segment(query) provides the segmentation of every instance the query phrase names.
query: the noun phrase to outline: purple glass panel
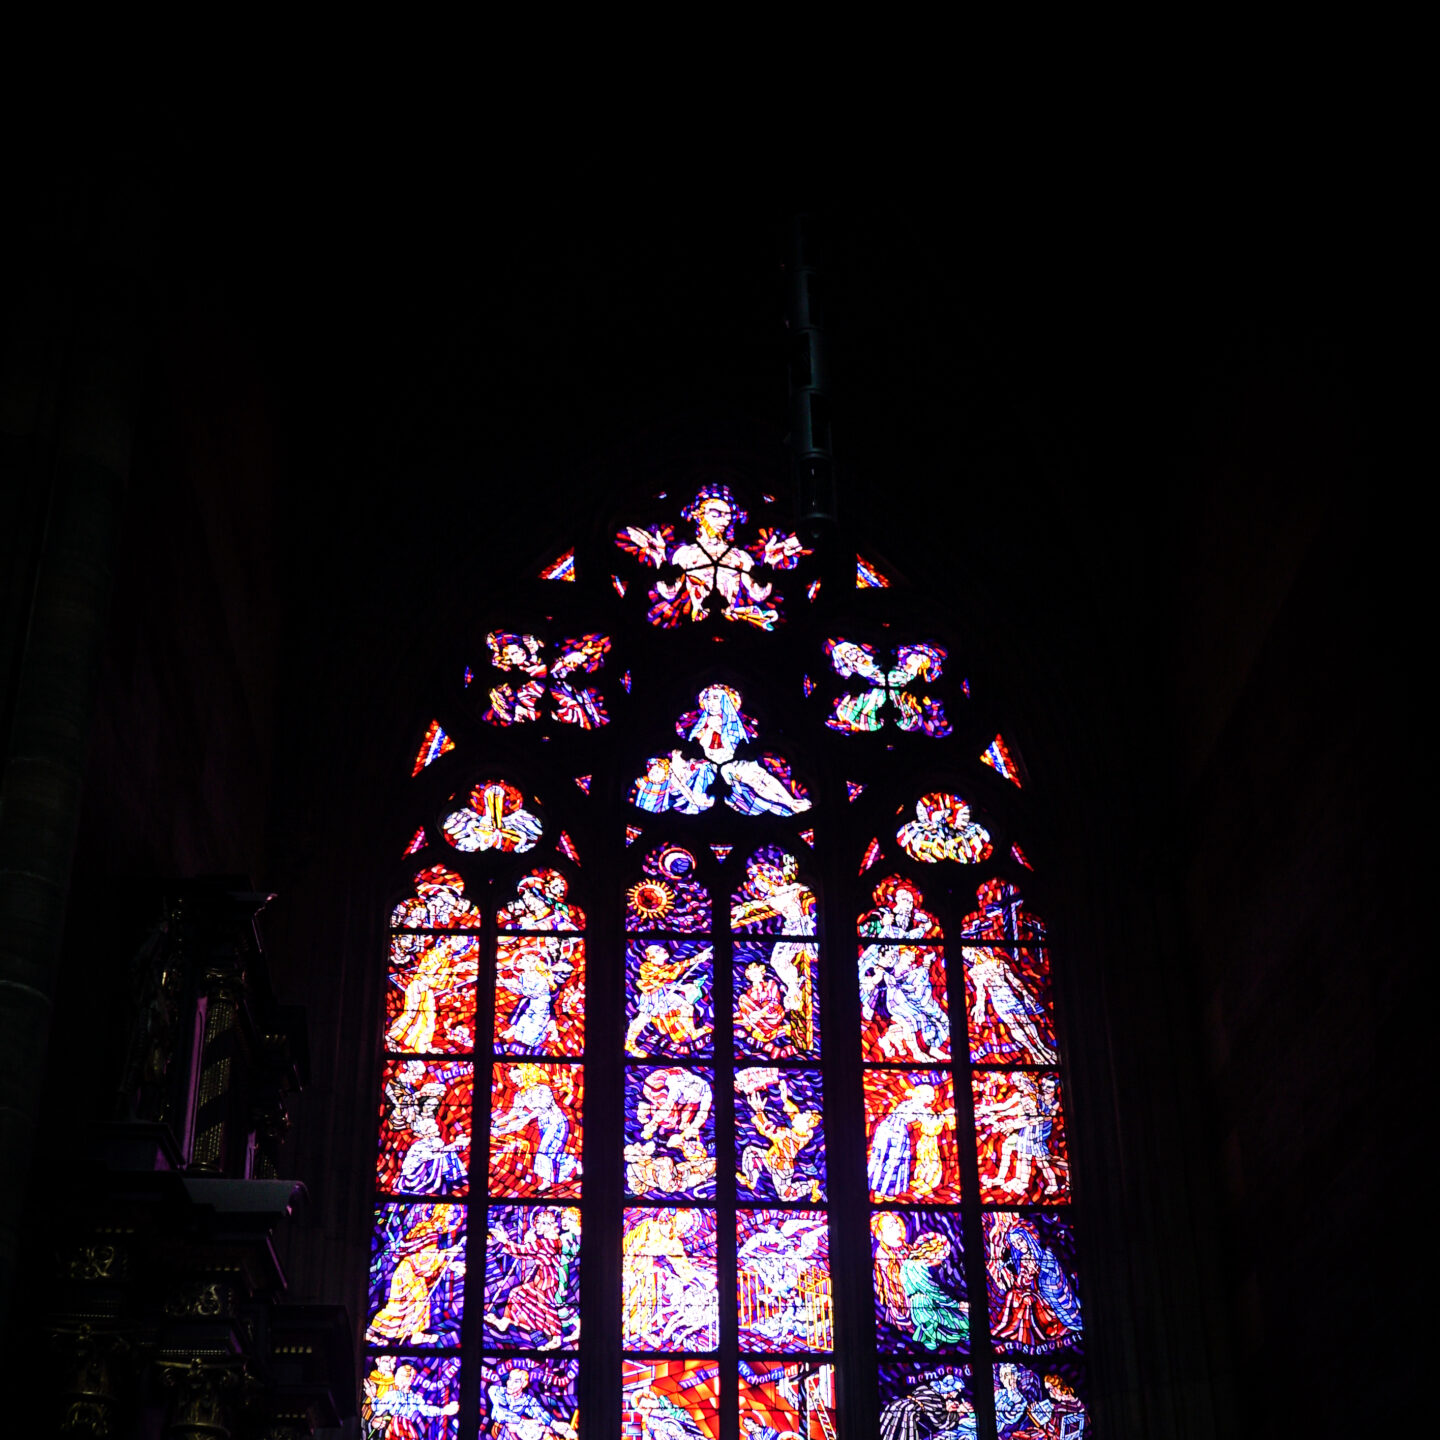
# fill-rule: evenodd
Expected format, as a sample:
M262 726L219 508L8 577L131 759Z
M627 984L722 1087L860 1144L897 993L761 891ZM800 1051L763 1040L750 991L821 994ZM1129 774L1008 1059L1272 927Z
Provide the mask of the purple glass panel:
M713 951L708 942L657 940L631 940L626 947L626 1000L627 1028L624 1043L626 1053L637 1057L682 1058L711 1054L713 1047L714 1013L713 1002Z
M486 1360L481 1367L480 1398L481 1436L520 1440L551 1440L574 1440L578 1426L578 1360L518 1357Z
M880 1434L883 1440L926 1440L932 1436L952 1437L956 1440L971 1440L976 1434L971 1367L965 1363L883 1363L879 1368Z
M466 1193L470 1151L473 1084L473 1065L470 1061L428 1062L420 1060L389 1060L383 1070L377 1188L385 1193L462 1196Z
M457 1440L458 1426L460 1360L456 1357L382 1355L371 1358L362 1388L361 1425L368 1440Z
M678 845L663 845L648 853L642 865L643 878L626 891L626 928L628 932L651 931L685 934L702 933L711 929L711 905L708 890L695 879L696 861L692 852Z
M642 1198L714 1198L716 1161L713 1103L713 1070L675 1067L634 1067L627 1070L625 1100L626 1194Z
M814 1203L825 1199L826 1171L820 1072L760 1067L738 1069L735 1075L735 1136L738 1198L746 1200Z
M382 1204L376 1208L371 1245L366 1340L371 1345L425 1348L458 1345L464 1306L464 1245L466 1230L466 1207L458 1204Z
M992 1337L998 1352L1019 1355L1043 1355L1064 1348L1079 1350L1082 1342L1081 1309L1076 1288L1074 1231L1070 1223L1054 1214L999 1212L983 1216L986 1251L987 1292Z
M622 1347L631 1351L711 1351L719 1342L719 1303L716 1261L716 1211L707 1209L627 1207L624 1211L622 1237Z

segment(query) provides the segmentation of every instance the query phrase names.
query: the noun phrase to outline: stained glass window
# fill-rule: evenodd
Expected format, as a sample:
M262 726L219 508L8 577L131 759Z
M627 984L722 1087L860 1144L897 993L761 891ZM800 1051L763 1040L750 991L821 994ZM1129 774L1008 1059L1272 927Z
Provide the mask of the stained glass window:
M405 868L390 906L363 1402L368 1434L388 1440L645 1440L1076 1439L1089 1432L1081 1267L1067 1136L1068 1092L1045 930L1019 888L1030 876L1018 750L991 719L976 721L954 638L930 627L878 566L858 555L855 587L818 604L819 564L775 501L724 478L633 501L595 543L561 546L476 633L484 641L429 727L408 781L418 806L387 844Z

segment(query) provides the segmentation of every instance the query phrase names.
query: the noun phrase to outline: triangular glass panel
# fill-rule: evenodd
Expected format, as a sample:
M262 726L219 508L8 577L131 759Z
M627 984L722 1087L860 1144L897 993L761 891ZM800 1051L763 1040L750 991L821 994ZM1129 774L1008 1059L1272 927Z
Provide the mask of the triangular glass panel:
M1017 767L1001 735L998 734L980 757L981 761L1018 787L1022 786Z
M577 785L584 793L589 794L593 777L591 774L574 777Z
M627 586L625 581L617 575L612 574L612 583L617 593L622 597L626 594Z
M729 844L714 844L712 843L710 847L719 862L724 863L733 849L733 845Z
M872 838L868 845L860 865L858 873L862 874L876 863L881 857L881 849L878 838Z
M577 849L568 833L562 830L558 837L558 845L561 851L574 863L578 866L582 863Z
M445 732L437 720L431 720L412 769L412 778L444 754L455 749L455 743Z
M572 582L576 581L575 552L572 546L555 560L541 569L539 575L540 579Z
M1025 855L1018 843L1013 843L1011 849L1012 855L1018 863L1024 867L1033 871L1034 867Z
M890 588L891 581L873 564L857 553L856 588Z
M644 833L640 827L630 826L626 826L626 844L627 848L632 845Z
M800 838L813 850L815 842L815 832L813 828L808 828L799 831Z
M846 780L847 796L849 802L852 803L862 794L866 787L865 783Z
M422 826L417 829L402 854L407 855L414 854L423 849L426 843L425 828Z

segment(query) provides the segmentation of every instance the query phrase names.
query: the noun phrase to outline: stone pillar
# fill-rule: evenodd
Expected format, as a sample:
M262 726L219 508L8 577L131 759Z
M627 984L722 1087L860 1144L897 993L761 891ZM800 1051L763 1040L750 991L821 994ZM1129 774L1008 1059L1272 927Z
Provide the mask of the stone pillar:
M133 242L137 207L131 187L112 175L91 193L88 219L57 260L49 251L52 235L40 235L25 278L38 285L46 265L65 270L56 288L73 294L74 304L57 307L59 331L7 355L0 412L7 458L26 457L26 471L14 489L46 491L32 587L26 602L0 786L0 1333L9 1322L22 1217L52 1018L52 1005L79 811L82 778L111 589L122 498L130 465L133 408L142 360ZM54 394L53 418L45 406L8 403L29 394Z

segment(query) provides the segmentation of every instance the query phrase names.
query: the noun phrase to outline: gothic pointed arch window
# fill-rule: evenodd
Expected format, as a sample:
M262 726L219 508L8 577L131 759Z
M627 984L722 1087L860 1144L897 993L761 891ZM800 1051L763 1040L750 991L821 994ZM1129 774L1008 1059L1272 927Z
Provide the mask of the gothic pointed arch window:
M410 819L395 836L386 987L363 1411L372 1436L510 1440L831 1440L835 1437L1065 1437L1089 1434L1062 1048L1051 998L1047 929L1031 908L1031 785L1012 729L967 679L965 640L880 555L800 534L773 489L715 470L673 476L536 558L477 622L415 727Z

